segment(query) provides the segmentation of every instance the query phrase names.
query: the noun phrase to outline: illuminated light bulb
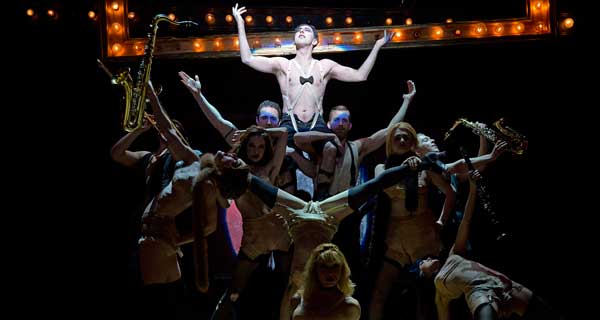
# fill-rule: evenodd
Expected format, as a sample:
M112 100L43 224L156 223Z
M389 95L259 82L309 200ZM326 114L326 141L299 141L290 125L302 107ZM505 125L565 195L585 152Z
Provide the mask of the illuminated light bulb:
M286 16L286 17L285 19L286 23L291 24L293 22L293 18L290 16Z
M235 42L235 46L239 46L239 39L235 39L234 44Z
M327 25L331 25L333 22L333 21L332 17L326 17L325 21Z
M171 21L175 21L176 19L176 15L174 13L170 13L169 15L168 13L168 17Z
M351 25L353 22L353 21L352 17L346 17L345 22L347 25Z
M113 31L118 33L119 32L120 32L122 28L120 24L116 22L112 24L111 27Z
M265 18L265 22L268 24L272 24L273 22L273 17L269 15L270 16L266 16Z
M248 15L248 17L247 15L245 19L246 23L247 23L249 24L253 22L253 17L250 15Z
M456 36L460 36L462 32L461 31L460 29L456 29L454 32L454 33Z
M387 26L388 25L392 25L393 21L391 18L386 18L385 22Z
M144 45L140 43L136 43L134 46L134 50L138 53L142 52L144 49Z
M498 34L502 34L504 31L504 26L501 24L497 24L494 28L494 33Z
M233 22L233 16L229 14L225 16L225 18L226 22L231 23Z
M113 1L111 5L111 7L114 11L118 11L119 9L119 3L117 1Z
M201 40L195 40L193 43L193 48L195 52L200 52L204 50L204 48Z
M362 36L359 32L358 34L355 35L355 39L357 40L361 40Z
M413 24L413 20L411 18L407 18L405 21L406 26L407 25L411 25Z
M571 18L567 18L563 20L562 25L565 29L569 29L573 27L574 25L574 20Z
M218 39L216 42L215 40L215 45L216 47L220 47L221 45L220 41Z
M539 1L537 2L536 2L534 6L536 10L537 9L541 9L542 7L542 3L543 2Z
M481 23L478 23L475 27L475 31L477 34L481 34L485 33L487 28L486 28L485 24Z
M544 30L545 24L542 22L538 22L535 27L538 32L542 32Z
M435 37L441 37L443 34L443 30L441 28L437 27L435 28L433 28L433 33Z
M520 33L524 31L524 25L520 22L516 24L514 28L516 33Z
M129 19L135 19L136 15L136 13L132 11L127 13L129 14L127 15Z
M88 13L88 17L93 20L94 19L96 18L96 13L93 11L89 11Z
M334 37L334 40L337 44L337 42L341 42L341 38L339 35Z
M215 22L215 16L213 14L209 13L205 15L205 21L209 24L214 24Z
M451 18L447 18L446 21L446 23L453 23L453 19Z
M47 10L47 15L51 17L54 17L55 15L55 11L51 9Z
M395 33L395 37L398 38L399 38L403 35L402 34L400 31L396 31Z
M282 42L281 41L280 38L275 38L275 42L278 43Z
M26 13L28 17L29 15L30 17L34 15L35 13L33 9L27 9Z
M121 44L117 43L114 43L111 48L114 53L118 53L122 51L123 48Z

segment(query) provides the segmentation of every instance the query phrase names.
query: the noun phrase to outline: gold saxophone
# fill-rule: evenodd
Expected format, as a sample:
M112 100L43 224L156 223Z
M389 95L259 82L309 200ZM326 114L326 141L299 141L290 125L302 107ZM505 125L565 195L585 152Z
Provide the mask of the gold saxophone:
M123 86L125 93L125 110L123 118L123 127L127 132L131 132L141 127L143 122L145 111L147 84L150 78L150 73L158 26L160 22L165 21L175 25L197 25L192 21L173 21L166 15L162 14L158 14L153 17L152 24L149 26L153 29L148 34L148 41L145 47L144 56L138 70L137 79L134 88L132 79L128 69L112 77L111 83Z
M495 130L486 126L480 126L463 118L459 118L454 124L445 134L445 140L449 138L456 127L461 124L470 129L476 134L484 137L491 142L495 143L499 140L507 142L510 151L515 154L521 155L527 150L528 142L525 136L505 125L503 117L493 123Z

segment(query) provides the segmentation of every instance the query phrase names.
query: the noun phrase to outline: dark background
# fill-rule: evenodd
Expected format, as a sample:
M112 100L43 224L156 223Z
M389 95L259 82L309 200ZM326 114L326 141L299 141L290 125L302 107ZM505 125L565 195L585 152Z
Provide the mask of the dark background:
M586 225L590 225L595 210L588 204L593 190L583 186L595 173L595 162L591 154L596 142L590 109L597 105L597 100L586 100L590 85L597 82L584 35L587 23L580 9L567 2L560 2L558 6L574 13L576 24L573 34L534 41L491 43L404 49L382 49L367 82L360 83L330 82L324 101L325 111L337 104L347 105L352 112L354 126L350 138L361 138L385 126L399 106L409 78L416 82L417 94L406 118L417 130L427 133L440 143L444 133L458 117L490 123L501 117L507 118L511 126L529 138L529 151L522 157L503 156L488 174L498 201L498 209L506 218L514 235L514 242L497 253L504 263L492 266L537 292L566 315L575 315L580 308L576 286L587 281L593 271L586 246ZM120 127L121 93L96 65L96 58L101 57L99 27L86 19L87 2L59 2L64 14L57 22L31 21L24 14L28 2L15 6L24 31L19 33L15 54L18 71L8 94L18 102L9 110L14 127L8 144L18 156L15 185L25 216L26 234L34 234L32 246L33 262L21 266L35 284L24 289L27 299L44 302L54 301L54 289L64 287L68 297L48 306L66 315L76 306L91 306L74 314L87 317L116 312L113 308L131 298L123 285L127 280L129 221L140 197L138 176L110 161L110 148L124 133ZM155 58L152 70L153 82L163 86L162 102L173 117L182 121L194 147L210 153L227 146L195 105L191 96L178 80L177 70L199 75L205 96L230 120L241 128L251 124L256 107L263 99L281 100L275 77L252 70L236 58L204 60L169 60ZM357 68L365 60L368 51L318 55ZM133 146L142 149L153 148L156 140L150 135ZM385 158L383 150L367 158L369 168ZM123 64L108 63L109 68L115 70ZM591 82L583 81L582 75L592 76ZM478 139L474 136L469 144L476 145ZM129 65L136 71L138 66L136 62Z

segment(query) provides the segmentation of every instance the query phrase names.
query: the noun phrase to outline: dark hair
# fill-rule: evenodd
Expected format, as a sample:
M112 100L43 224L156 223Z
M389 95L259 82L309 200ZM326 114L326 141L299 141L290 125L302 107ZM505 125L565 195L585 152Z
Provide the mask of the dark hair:
M351 115L350 111L346 106L342 105L337 105L331 109L329 113L329 117L328 121L331 121L331 114L335 111L347 111L349 116L349 120L351 121Z
M237 147L235 151L239 158L246 162L259 166L263 166L267 164L273 157L273 150L271 138L267 131L262 127L253 125L246 129L245 133L241 135L240 139L240 143ZM265 150L262 159L257 162L253 162L249 159L247 154L247 150L249 139L254 136L259 136L263 138L265 142Z
M298 32L299 28L304 25L310 27L313 33L315 39L317 39L317 43L319 42L318 33L318 32L315 26L310 24L304 23L297 25L294 29L294 33Z
M238 165L240 166L229 168L224 168L217 173L216 178L217 183L219 191L223 197L230 199L234 199L240 197L244 193L245 193L248 187L248 176L250 173L249 167L245 164Z
M266 107L270 107L275 109L277 110L279 119L281 119L282 115L282 111L280 105L276 102L269 100L264 100L264 101L260 103L259 107L257 109L256 115L259 116L262 109Z
M425 256L416 260L413 264L409 265L406 267L408 272L413 276L415 280L420 280L418 279L424 278L424 275L420 268L420 265L429 258L433 259L438 260L442 262L441 258L438 256L429 254Z

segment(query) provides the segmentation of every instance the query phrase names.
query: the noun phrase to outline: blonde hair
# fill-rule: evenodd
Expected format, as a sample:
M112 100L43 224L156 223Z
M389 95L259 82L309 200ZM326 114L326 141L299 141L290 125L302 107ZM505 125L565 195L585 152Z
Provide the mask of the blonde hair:
M419 146L419 142L417 138L417 134L415 129L407 122L399 122L388 129L386 137L386 156L388 157L393 154L392 148L394 136L397 129L403 129L409 133L411 142L413 146L412 146L411 150L415 150Z
M351 296L354 291L354 285L350 279L351 272L345 257L344 255L336 245L331 243L323 243L313 250L305 267L303 276L304 280L303 286L300 291L304 300L307 304L311 304L311 297L315 291L320 285L317 273L317 267L320 265L332 266L337 265L341 266L340 276L337 287L345 296Z

